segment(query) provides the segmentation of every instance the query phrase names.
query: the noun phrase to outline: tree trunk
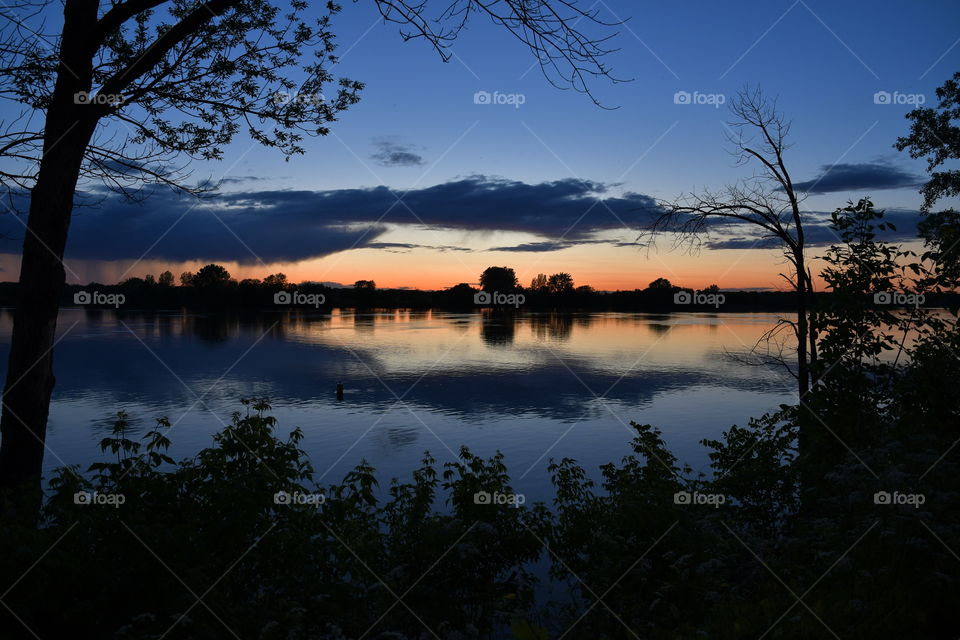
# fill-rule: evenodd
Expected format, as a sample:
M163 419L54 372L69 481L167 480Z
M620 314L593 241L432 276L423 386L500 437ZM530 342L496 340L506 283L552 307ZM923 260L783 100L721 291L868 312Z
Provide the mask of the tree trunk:
M21 262L21 268L0 427L0 486L6 501L26 506L28 513L40 506L40 485L49 404L54 383L53 366L53 349L60 297L65 280L65 270L62 262L77 184L85 151L97 123L96 111L89 105L79 105L74 97L77 92L90 90L93 53L89 39L97 17L97 2L90 0L71 0L65 4L63 34L57 79L45 121L43 154L31 196Z

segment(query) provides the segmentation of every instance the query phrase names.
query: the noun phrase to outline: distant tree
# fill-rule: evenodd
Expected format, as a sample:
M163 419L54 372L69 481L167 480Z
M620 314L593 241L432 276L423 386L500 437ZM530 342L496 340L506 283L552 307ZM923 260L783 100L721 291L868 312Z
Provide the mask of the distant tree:
M960 159L960 128L957 124L960 119L960 72L958 72L935 91L939 102L936 108L921 108L915 109L906 114L906 118L912 121L910 135L898 138L894 146L901 151L907 150L912 158L927 158L927 170L931 172L930 179L920 188L924 199L922 207L923 211L929 211L938 199L960 195L960 170L933 171L946 161Z
M581 285L576 287L575 291L580 294L588 294L595 293L595 289L589 285Z
M572 275L562 272L560 273L553 274L549 277L547 287L550 292L555 294L566 293L573 290L574 286Z
M226 268L221 265L215 264L209 264L199 269L193 280L193 286L200 288L204 288L222 286L230 281L230 275Z
M262 284L267 287L272 288L284 288L287 284L287 278L285 274L281 273L269 275L264 278Z
M160 274L158 281L158 285L167 287L169 286L173 286L174 282L174 277L171 271L167 270Z
M354 289L357 290L372 291L377 289L376 284L374 280L359 280L354 283Z
M240 281L239 286L243 288L253 288L262 286L263 282L259 279L246 278Z
M454 294L458 294L471 295L476 292L476 289L468 283L460 283L446 290L449 293Z
M181 286L193 286L196 275L192 272L186 271L180 274L180 280Z
M717 284L711 284L703 290L705 293L714 294L719 293L720 290Z
M480 286L482 290L490 292L510 292L518 289L518 280L516 275L514 269L507 267L497 267L493 266L484 270L480 277Z
M530 290L536 292L542 292L547 290L548 284L548 277L544 274L540 273L535 276L531 281Z
M667 279L662 277L660 277L649 283L647 290L672 290L673 286L671 282Z
M146 285L151 286L155 285L156 283L154 276L152 274L148 274L144 277L144 281Z

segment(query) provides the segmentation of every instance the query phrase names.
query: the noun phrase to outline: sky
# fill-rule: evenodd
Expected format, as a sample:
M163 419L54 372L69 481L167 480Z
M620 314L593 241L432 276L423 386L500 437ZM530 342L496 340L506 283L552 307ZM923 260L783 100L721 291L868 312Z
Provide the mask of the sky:
M481 270L494 264L514 267L523 285L538 273L569 272L576 282L604 290L635 289L661 276L690 287L781 288L782 257L737 229L709 240L693 253L675 248L667 236L652 247L636 244L649 209L691 190L716 188L750 175L751 167L736 167L725 138L731 98L744 86L760 86L792 123L787 163L794 181L809 192L802 206L814 214L811 233L816 254L834 239L819 215L866 195L898 221L898 241L913 237L926 165L893 148L894 141L909 130L904 115L918 104L935 106L935 89L960 68L960 5L951 1L840 3L814 0L658 3L582 0L581 5L617 27L584 27L590 34L613 36L606 62L619 82L595 78L589 85L603 109L582 94L550 85L523 44L478 14L452 45L446 64L423 40L403 41L395 24L384 24L373 2L346 3L333 23L341 58L332 73L366 83L359 103L341 114L328 136L306 141L306 155L285 162L280 154L238 135L219 162L193 162L193 179L222 181L219 194L201 203L157 187L136 205L111 196L75 212L66 259L68 282L110 282L169 269L178 274L210 262L224 264L237 279L284 272L290 280L347 283L372 278L381 287L446 288L461 282L476 284ZM0 279L16 280L22 224L0 215Z

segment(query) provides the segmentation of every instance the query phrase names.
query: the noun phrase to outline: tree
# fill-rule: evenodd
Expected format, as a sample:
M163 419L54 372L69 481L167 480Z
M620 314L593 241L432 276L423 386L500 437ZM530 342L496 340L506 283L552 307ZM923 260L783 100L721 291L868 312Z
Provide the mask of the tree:
M500 267L492 266L484 270L480 277L480 286L482 290L489 292L497 292L506 293L514 291L518 288L518 280L516 275L514 269L507 267Z
M198 288L203 288L220 287L230 282L231 278L229 273L226 268L221 265L213 264L209 264L199 269L193 278L192 285Z
M169 287L174 285L174 277L171 271L167 270L160 274L158 281L159 286Z
M561 273L553 274L548 278L548 290L552 293L558 294L572 291L574 287L572 275L562 272Z
M667 278L660 277L649 283L647 290L660 291L671 290L674 288L672 284Z
M269 275L263 279L263 285L270 288L279 288L281 289L287 286L287 278L285 274L281 273Z
M898 138L894 146L901 151L907 150L912 158L921 158L926 157L928 165L927 170L931 172L930 179L921 189L924 198L922 210L926 212L932 208L936 201L942 198L960 195L960 170L933 171L946 161L960 159L960 127L956 123L960 118L960 71L935 91L939 102L937 108L919 108L906 113L906 118L912 121L910 135Z
M152 286L156 284L155 277L151 274L147 274L144 279L145 284L149 286Z
M777 109L775 101L767 99L760 90L743 89L731 102L732 121L728 123L732 132L728 137L738 165L758 164L757 171L748 178L715 191L686 194L674 201L660 203L663 210L651 226L650 232L664 231L677 234L677 243L688 242L694 250L703 238L720 225L749 225L759 231L758 246L773 240L780 245L791 268L783 277L796 294L796 320L781 318L775 331L785 326L791 327L796 341L796 366L787 368L797 381L800 398L811 388L811 366L816 360L816 330L810 326L809 310L812 301L813 283L805 255L804 217L800 209L802 194L795 189L784 159L790 126Z
M186 271L180 274L180 280L181 286L193 286L195 277L194 272Z
M242 129L257 143L278 149L286 158L303 153L303 136L327 134L338 114L358 101L362 83L342 77L327 97L321 90L335 80L329 69L337 63L331 17L340 10L334 2L324 3L315 19L307 16L311 8L305 0L290 0L286 9L266 0L111 0L71 0L62 3L63 19L57 33L46 32L49 2L16 0L6 4L0 34L0 98L19 104L23 114L0 134L0 154L18 166L0 172L7 194L30 193L0 430L0 488L32 483L31 499L39 505L39 486L48 411L53 385L53 350L59 300L65 277L62 261L78 183L81 179L100 182L130 197L143 185L160 185L195 193L212 185L189 185L177 162L180 158L221 159L225 148ZM404 39L423 38L444 57L472 11L485 15L526 44L548 77L591 95L586 81L591 75L612 78L602 60L606 38L589 37L576 28L581 19L601 24L594 13L577 8L576 0L506 0L494 4L468 0L439 7L438 15L427 15L427 1L375 0L384 19L405 26ZM54 42L54 54L44 49L44 42Z
M546 275L541 273L536 275L531 281L530 290L534 292L542 292L547 290L548 286L548 279Z
M375 291L377 287L374 280L359 280L354 283L354 289L360 291Z

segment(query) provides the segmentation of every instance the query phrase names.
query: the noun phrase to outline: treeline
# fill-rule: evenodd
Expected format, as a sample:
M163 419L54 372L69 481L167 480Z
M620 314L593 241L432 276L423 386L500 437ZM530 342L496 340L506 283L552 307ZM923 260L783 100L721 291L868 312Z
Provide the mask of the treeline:
M264 311L288 308L327 310L335 308L394 308L468 310L486 307L556 311L657 311L710 310L732 312L792 309L793 292L767 291L723 291L715 284L700 290L675 285L665 278L657 278L644 288L621 291L598 291L588 285L576 286L570 273L538 274L527 287L520 285L513 269L508 267L490 267L481 274L479 287L464 282L444 290L392 289L378 288L374 280L357 280L352 287L336 287L314 282L291 283L283 273L271 274L262 279L233 279L223 265L210 264L195 272L184 272L177 278L168 270L157 276L131 277L118 284L89 283L85 285L66 285L61 295L61 306L88 306L92 308L145 309L235 309ZM931 293L921 303L928 307L950 307L960 305L960 295L953 293ZM15 306L17 283L0 283L0 306ZM487 303L476 295L482 292L519 295L518 301L499 305L494 299ZM820 292L814 296L826 302L832 293ZM283 292L290 294L288 299L277 295Z

